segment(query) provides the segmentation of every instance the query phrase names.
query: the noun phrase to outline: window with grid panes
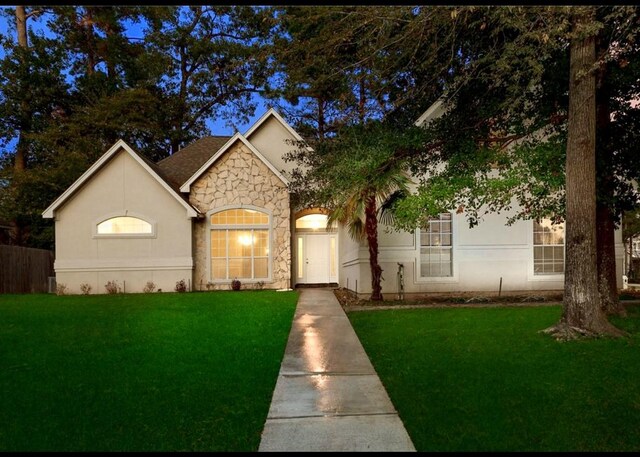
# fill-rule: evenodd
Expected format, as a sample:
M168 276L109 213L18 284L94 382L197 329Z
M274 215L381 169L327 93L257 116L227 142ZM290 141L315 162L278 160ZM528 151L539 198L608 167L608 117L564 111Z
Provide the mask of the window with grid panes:
M250 209L241 208L222 211L211 215L211 280L250 279L267 279L269 275L269 214Z
M539 221L533 221L533 238L534 260L534 275L561 274L564 272L564 254L565 250L564 239L564 223L560 224L552 224L551 219L543 219Z
M420 276L425 278L432 277L449 277L453 275L452 260L452 217L451 213L442 213L436 218L431 218L428 223L428 227L420 229Z

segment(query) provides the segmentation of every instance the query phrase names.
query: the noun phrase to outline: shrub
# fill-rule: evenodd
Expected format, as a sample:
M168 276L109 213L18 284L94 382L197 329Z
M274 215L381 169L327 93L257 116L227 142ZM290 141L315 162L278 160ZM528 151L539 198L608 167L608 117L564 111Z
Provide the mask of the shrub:
M186 283L184 279L183 279L176 282L175 291L181 293L185 292L187 291L187 287Z
M92 289L92 287L90 284L86 283L82 283L80 286L80 289L83 295L89 295Z
M233 279L231 283L231 286L232 290L236 291L240 290L241 286L241 281L237 279Z
M58 283L56 286L56 294L59 295L66 295L67 291L67 286L63 283Z
M154 282L152 281L147 281L147 282L143 289L144 293L149 293L154 292L154 291L156 288L156 286Z
M108 281L105 286L105 288L108 294L115 294L120 292L120 288L116 282L115 280L113 281Z

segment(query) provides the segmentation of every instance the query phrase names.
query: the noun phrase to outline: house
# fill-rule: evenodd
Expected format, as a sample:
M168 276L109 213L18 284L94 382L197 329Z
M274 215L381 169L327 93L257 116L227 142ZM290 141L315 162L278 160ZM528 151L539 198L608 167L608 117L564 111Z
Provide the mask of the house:
M239 278L246 287L291 288L291 213L287 178L279 169L286 168L282 155L293 147L284 140L302 140L275 110L269 110L244 135L237 133L230 137L215 136L203 138L158 163L151 163L120 139L43 212L43 217L55 219L56 281L66 285L70 293L78 293L81 283L89 284L96 293L105 292L106 282L115 281L123 292L142 292L149 281L162 291L174 291L177 281L184 281L190 290L226 289L234 278Z
M367 244L350 240L345 228L327 229L325 210L291 208L287 179L295 165L282 159L303 138L272 108L242 135L205 137L157 163L148 161L120 139L43 212L43 217L55 219L56 279L71 293L80 293L80 284L89 284L94 293L104 293L107 282L115 281L123 292L142 292L149 282L162 291L174 291L177 282L184 280L189 290L229 289L232 279L239 278L244 288L288 289L303 284L336 284L364 294L372 292ZM397 271L401 263L404 270L404 292L408 293L463 291L542 290L563 289L564 242L563 229L547 222L521 221L506 227L506 216L490 214L476 227L469 229L463 214L446 213L431 221L428 227L409 232L389 231L381 224L379 235L379 260L383 270L383 295L395 295L399 288ZM616 232L616 256L621 274L623 251L620 234ZM437 106L421 116L423 122L442 111Z
M514 202L511 212L487 213L476 227L470 228L463 213L451 211L431 220L428 227L419 228L412 232L398 232L379 223L379 262L383 270L382 291L384 295L398 294L400 290L398 270L402 268L403 293L498 291L564 290L564 225L552 224L550 220L520 220L510 226L506 226L507 219L518 212L519 206ZM371 279L367 246L351 240L343 229L339 229L340 285L366 294L371 292ZM416 120L415 125L422 126L444 114L447 108L441 98L434 103ZM614 237L618 287L622 286L624 250L621 231L616 229Z

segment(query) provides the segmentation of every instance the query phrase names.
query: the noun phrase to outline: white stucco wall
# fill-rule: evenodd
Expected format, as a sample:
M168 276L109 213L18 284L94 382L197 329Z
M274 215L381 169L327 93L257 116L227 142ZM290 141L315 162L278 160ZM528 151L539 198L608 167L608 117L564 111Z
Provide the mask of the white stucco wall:
M283 158L287 152L297 150L296 144L287 143L287 140L296 140L284 125L275 117L271 116L253 132L247 138L266 159L280 172L284 171L285 176L289 178L289 172L298 166L296 162L286 162Z
M398 292L397 276L398 262L404 264L404 288L406 293L481 291L498 292L502 277L502 291L562 290L564 286L564 275L533 275L533 221L519 221L510 226L505 225L509 213L485 215L483 221L473 228L469 227L463 214L453 214L453 276L438 278L420 278L418 273L420 255L418 233L386 233L382 224L379 231L379 261L383 270L382 293L390 298ZM340 287L347 287L345 278L349 277L349 288L354 291L353 282L358 279L358 292L366 294L371 292L369 260L367 245L356 246L345 234L340 245ZM621 286L623 248L621 242L621 234L619 230L615 232L618 285Z
M69 293L80 293L80 284L87 283L92 287L91 293L106 293L105 284L109 281L115 281L127 292L141 292L148 281L153 281L157 287L165 291L174 291L176 282L182 279L189 284L192 280L193 263L192 258L191 221L182 205L126 151L120 149L102 169L98 171L68 200L55 212L56 272L56 282L65 284ZM155 225L155 234L149 237L133 238L96 236L95 229L96 224L108 218L124 214L141 218Z

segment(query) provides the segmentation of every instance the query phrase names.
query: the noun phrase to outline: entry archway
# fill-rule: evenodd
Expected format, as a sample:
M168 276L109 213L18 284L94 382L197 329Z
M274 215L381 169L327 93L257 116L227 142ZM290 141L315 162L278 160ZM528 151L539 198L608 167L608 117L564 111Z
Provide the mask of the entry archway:
M325 284L338 282L338 233L335 226L327 227L327 211L317 210L307 210L297 214L295 221L296 279L296 284Z

